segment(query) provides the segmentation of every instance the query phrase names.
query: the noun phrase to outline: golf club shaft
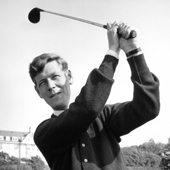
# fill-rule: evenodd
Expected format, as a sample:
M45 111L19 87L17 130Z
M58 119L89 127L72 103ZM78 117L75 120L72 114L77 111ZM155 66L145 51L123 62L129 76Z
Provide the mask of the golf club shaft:
M107 29L107 25L105 25L98 23L83 19L82 19L75 17L70 16L63 14L58 13L45 10L41 10L42 12L46 12L47 13L56 15L67 18L75 20L86 23L96 26L101 27ZM135 38L137 35L136 31L132 30L130 33L130 34L128 38L128 39L131 38Z
M56 15L67 18L75 20L86 23L96 26L101 27L107 29L107 26L105 25L90 21L83 19L82 19L75 17L70 16L63 14L58 13L45 10L42 11L44 12Z

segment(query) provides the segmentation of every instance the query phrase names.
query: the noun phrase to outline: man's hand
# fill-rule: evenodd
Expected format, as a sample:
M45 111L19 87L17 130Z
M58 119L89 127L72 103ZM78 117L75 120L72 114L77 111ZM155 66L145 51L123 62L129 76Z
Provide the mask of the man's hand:
M108 22L107 27L107 32L108 38L109 50L112 50L115 51L118 55L120 51L119 39L118 34L118 25L115 21L113 24L109 24Z
M120 47L125 53L129 53L128 52L133 50L139 47L137 39L137 37L135 38L126 39L129 37L130 33L132 30L132 28L128 25L124 23L120 23L122 24L119 24L119 28L118 30L120 35L120 39L119 44L120 42Z

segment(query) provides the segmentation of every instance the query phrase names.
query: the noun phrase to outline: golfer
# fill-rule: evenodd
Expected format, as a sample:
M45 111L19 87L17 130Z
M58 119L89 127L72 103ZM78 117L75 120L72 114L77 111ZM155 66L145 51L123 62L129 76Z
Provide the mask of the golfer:
M89 75L85 84L73 103L70 103L70 86L72 83L72 74L68 67L67 62L62 58L54 54L43 54L35 58L29 66L29 71L31 78L35 85L35 89L38 94L53 110L53 114L48 118L39 124L34 135L34 139L37 146L44 156L51 170L128 170L119 145L120 137L127 134L138 127L155 118L159 113L160 106L159 95L159 80L149 69L146 63L141 47L139 46L137 38L128 38L133 28L124 23L120 24L115 23L107 24L108 50L100 66L92 70ZM127 57L127 63L129 64L131 72L131 80L134 86L133 99L130 101L108 105L106 102L110 94L112 86L114 82L113 77L119 61L119 53L122 49ZM38 114L41 116L41 112Z

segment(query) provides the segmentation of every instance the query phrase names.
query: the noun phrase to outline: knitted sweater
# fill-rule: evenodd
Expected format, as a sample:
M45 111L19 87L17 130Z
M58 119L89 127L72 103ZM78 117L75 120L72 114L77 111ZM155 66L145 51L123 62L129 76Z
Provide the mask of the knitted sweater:
M90 74L84 87L82 88L80 93L75 100L69 107L69 108L58 116L53 115L48 119L42 122L37 128L34 137L35 142L39 149L42 153L50 166L51 170L126 170L125 162L119 145L120 139L121 136L127 134L133 130L154 118L158 115L160 107L159 98L159 81L157 77L149 71L143 55L144 54L128 59L132 74L131 79L134 86L133 100L128 102L118 103L111 105L106 105L106 102L110 93L112 85L114 81L113 78L116 67L118 63L117 59L109 55L106 55L102 63L98 69L94 69Z

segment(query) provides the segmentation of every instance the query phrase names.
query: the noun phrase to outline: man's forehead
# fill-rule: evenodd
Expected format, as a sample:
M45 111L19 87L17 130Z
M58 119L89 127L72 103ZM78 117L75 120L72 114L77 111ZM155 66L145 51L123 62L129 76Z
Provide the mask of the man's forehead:
M58 62L54 60L55 61L51 61L47 63L44 67L44 68L42 72L46 72L55 71L62 71L62 65L58 63Z

